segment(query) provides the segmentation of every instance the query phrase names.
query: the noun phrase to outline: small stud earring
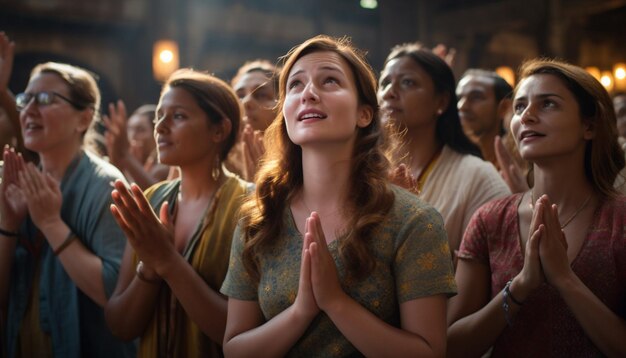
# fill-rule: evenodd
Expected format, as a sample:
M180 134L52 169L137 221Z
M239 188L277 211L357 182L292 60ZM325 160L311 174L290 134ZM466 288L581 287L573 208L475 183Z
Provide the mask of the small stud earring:
M438 116L442 115L443 111L443 109L439 108L441 109L438 109L436 113L437 113Z

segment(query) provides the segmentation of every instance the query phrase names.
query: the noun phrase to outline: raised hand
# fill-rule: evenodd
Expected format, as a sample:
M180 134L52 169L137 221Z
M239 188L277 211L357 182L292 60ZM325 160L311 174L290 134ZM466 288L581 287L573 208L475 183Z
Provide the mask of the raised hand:
M174 245L174 228L168 214L169 203L162 204L158 218L141 190L136 184L131 184L130 192L122 181L117 180L114 185L115 189L111 193L114 203L111 207L111 211L115 219L125 233L127 238L141 261L144 263L144 272L153 272L162 277L174 255L178 255Z
M512 193L519 193L527 191L529 187L524 176L522 169L513 159L508 151L505 147L500 137L496 135L494 143L496 156L500 169L500 174L509 187Z
M4 163L2 180L0 186L0 217L2 221L2 229L14 231L25 218L28 212L28 210L24 196L19 186L19 180L18 176L20 171L24 170L24 161L21 155L17 153L13 149L6 146L3 152L3 157Z
M442 44L437 44L432 50L432 52L443 60L451 67L454 65L454 62L456 54L456 49L452 48L448 48L446 45Z
M248 181L253 181L259 164L259 161L265 152L265 148L263 142L263 133L258 130L253 130L249 124L246 124L242 136L242 146L244 165L244 179Z
M309 247L309 254L311 257L311 281L313 289L313 293L318 306L323 310L326 311L332 308L333 303L337 302L342 296L346 295L341 286L336 266L333 258L328 248L321 224L319 216L316 212L312 212L308 220L308 227L305 236L311 240Z
M24 195L30 216L34 223L42 232L46 232L48 228L62 222L61 216L62 196L59 182L48 173L43 173L36 168L34 164L28 162L19 173L19 187Z
M109 104L109 116L103 116L103 120L106 127L105 138L105 142L110 162L119 168L123 169L125 160L126 160L129 153L130 144L128 140L127 131L127 115L126 108L123 101L119 100L115 103Z
M408 169L405 164L400 164L396 169L392 171L388 179L394 184L404 188L416 194L419 194L418 182L417 181Z

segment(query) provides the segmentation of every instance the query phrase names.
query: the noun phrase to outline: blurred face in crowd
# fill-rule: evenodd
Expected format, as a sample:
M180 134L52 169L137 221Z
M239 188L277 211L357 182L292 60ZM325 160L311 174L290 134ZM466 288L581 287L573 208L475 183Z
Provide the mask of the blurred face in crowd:
M513 104L514 112L511 124L511 129L518 146L522 158L534 162L541 160L561 160L572 155L579 155L583 161L586 141L593 139L593 131L581 118L579 105L574 96L558 77L548 74L536 74L522 80L515 95Z
M254 130L264 131L274 119L276 115L275 109L276 101L276 95L273 81L260 71L252 71L242 75L233 88L241 102L244 109L244 113L243 120L245 124L249 124Z
M458 99L457 106L463 129L466 135L475 142L482 136L489 133L497 133L500 126L500 119L498 113L498 102L495 95L493 79L484 76L468 75L461 79L457 87L456 92Z
M395 120L399 126L410 128L417 128L425 126L435 126L437 118L445 106L445 102L442 96L437 93L432 79L426 71L409 56L404 56L388 61L380 76L378 95L383 120Z
M154 119L145 114L134 114L129 118L127 128L127 133L131 148L131 153L137 155L139 161L144 162L155 148L156 144L154 139L152 122Z
M622 94L614 97L613 102L617 120L617 127L619 136L626 139L626 94Z

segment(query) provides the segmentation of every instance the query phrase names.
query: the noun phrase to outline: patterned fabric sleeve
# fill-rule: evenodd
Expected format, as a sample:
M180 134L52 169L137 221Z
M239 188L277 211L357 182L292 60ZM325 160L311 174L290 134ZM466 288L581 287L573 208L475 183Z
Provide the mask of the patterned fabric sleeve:
M491 204L484 204L472 217L466 229L459 249L457 255L458 259L473 259L485 263L489 263L489 253L485 227L484 216L489 214L488 213Z
M244 235L241 229L240 225L238 225L235 230L233 237L228 271L221 288L220 292L223 294L236 299L242 300L257 301L258 299L258 284L254 282L247 272L243 264L242 257L242 253L244 245Z
M402 303L414 299L444 293L449 296L456 294L456 287L448 242L441 215L433 207L424 206L418 208L406 219L405 228L402 232L394 263L398 302Z

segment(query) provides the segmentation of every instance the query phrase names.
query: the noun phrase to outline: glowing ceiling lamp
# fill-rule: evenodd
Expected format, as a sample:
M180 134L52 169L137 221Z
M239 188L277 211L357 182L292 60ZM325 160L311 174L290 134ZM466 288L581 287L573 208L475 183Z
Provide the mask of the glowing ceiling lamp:
M615 89L618 91L626 91L626 64L622 63L618 63L613 66L613 72L615 85Z
M179 68L179 57L178 46L176 42L171 40L158 40L153 47L153 72L154 78L158 81L165 81L173 72Z
M607 91L610 92L613 90L614 84L613 77L611 71L603 71L600 78L600 81Z
M378 5L378 4L377 0L360 0L360 5L362 8L369 9L376 9Z

